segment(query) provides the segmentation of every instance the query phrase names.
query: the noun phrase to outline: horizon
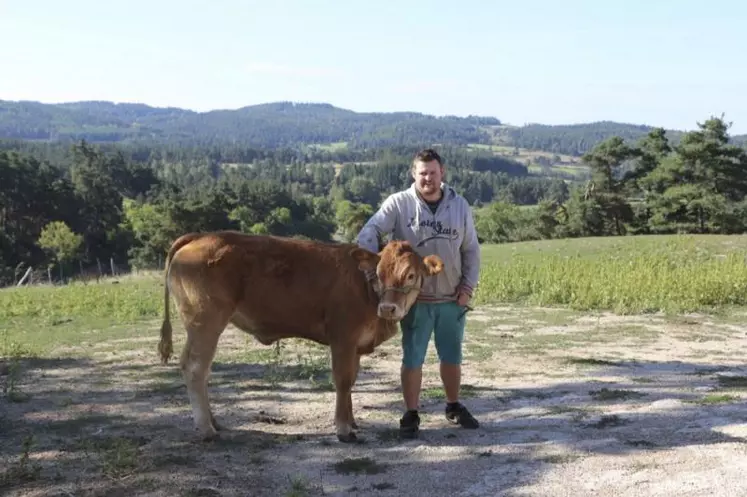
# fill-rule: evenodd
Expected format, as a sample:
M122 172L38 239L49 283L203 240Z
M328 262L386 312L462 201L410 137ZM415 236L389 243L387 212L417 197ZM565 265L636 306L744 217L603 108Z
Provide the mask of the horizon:
M739 60L739 47L747 45L747 34L738 28L747 17L747 4L723 0L705 5L694 0L664 1L652 4L631 0L623 6L575 0L559 5L546 0L529 0L520 5L415 1L383 5L374 11L336 1L316 7L297 0L276 4L227 0L207 6L136 0L125 10L88 0L77 0L63 5L46 0L40 3L0 6L0 42L15 49L0 52L0 65L14 77L0 79L0 100L52 103L103 101L185 109L200 113L282 102L327 104L359 113L415 112L435 116L490 116L510 126L586 124L607 121L689 132L711 116L724 116L732 135L747 134L747 104L741 94L747 83L747 68Z
M663 127L666 131L685 132L696 130L697 125L687 128L668 128L652 123L616 121L608 119L601 119L593 121L573 122L566 122L554 124L539 122L530 122L518 124L505 121L500 116L492 115L466 114L462 115L456 114L436 114L407 109L388 111L377 111L359 110L342 107L330 102L313 102L282 100L255 103L232 108L217 108L202 110L191 109L186 107L153 105L145 102L128 101L96 100L56 101L45 102L37 100L10 100L0 98L0 102L29 103L48 105L65 105L87 103L108 103L116 105L142 105L157 109L171 109L182 110L202 114L225 111L237 111L247 108L284 103L307 105L328 105L343 111L349 111L360 114L415 113L438 118L451 117L466 118L470 117L495 118L501 121L500 126L513 127L520 127L536 125L541 126L581 126L606 122L634 126L645 126L653 128ZM747 130L741 133L729 132L729 136L738 136L747 135ZM725 122L729 124L729 118L724 118ZM698 120L703 123L707 118Z

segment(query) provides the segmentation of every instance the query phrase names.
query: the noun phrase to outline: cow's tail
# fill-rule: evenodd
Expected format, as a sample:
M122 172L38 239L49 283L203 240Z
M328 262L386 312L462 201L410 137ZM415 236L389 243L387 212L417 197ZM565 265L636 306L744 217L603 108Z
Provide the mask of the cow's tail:
M158 346L158 350L163 364L167 364L173 352L172 335L172 328L170 320L170 293L168 279L169 279L170 265L172 258L177 251L195 239L199 238L200 234L192 233L180 237L173 243L167 255L165 265L164 288L164 317L160 331L160 340Z

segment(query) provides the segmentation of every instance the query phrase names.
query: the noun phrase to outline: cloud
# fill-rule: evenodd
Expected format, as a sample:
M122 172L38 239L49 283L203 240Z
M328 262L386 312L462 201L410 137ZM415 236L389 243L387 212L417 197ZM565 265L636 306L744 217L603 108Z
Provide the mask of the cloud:
M332 67L288 65L268 63L252 63L247 66L247 70L251 73L255 74L273 76L304 77L317 77L340 76L341 70Z

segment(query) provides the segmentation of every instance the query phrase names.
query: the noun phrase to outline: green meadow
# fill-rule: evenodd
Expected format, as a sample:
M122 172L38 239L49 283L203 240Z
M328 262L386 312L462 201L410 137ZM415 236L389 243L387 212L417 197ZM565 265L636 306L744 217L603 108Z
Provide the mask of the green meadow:
M482 277L474 301L475 306L504 304L542 306L561 306L576 310L607 310L623 314L660 312L677 313L700 311L712 312L747 304L747 236L688 235L684 236L650 236L567 239L482 246ZM4 289L0 291L0 321L10 334L31 346L44 348L43 343L75 342L79 333L91 334L92 330L159 319L163 310L162 276L158 273L146 273L88 284L78 283L63 287L41 286ZM108 333L99 332L97 336L104 340Z
M485 246L483 250L483 266L476 304L509 303L567 307L578 310L609 310L620 313L717 311L729 307L747 305L747 236L691 235L652 236L581 238Z

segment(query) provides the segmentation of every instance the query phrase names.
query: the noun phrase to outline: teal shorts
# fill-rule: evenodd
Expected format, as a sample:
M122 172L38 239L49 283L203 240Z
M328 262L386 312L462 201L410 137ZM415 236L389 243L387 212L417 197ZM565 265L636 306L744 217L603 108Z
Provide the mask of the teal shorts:
M432 303L425 303L417 302L399 324L402 332L403 364L406 368L417 368L423 365L431 336L433 332L437 354L442 363L460 365L462 360L462 345L465 323L465 307L459 306L456 302Z

